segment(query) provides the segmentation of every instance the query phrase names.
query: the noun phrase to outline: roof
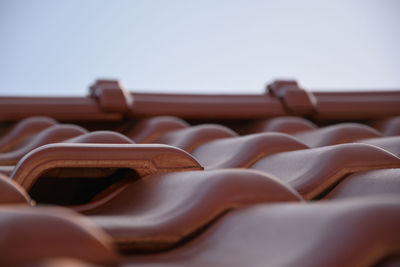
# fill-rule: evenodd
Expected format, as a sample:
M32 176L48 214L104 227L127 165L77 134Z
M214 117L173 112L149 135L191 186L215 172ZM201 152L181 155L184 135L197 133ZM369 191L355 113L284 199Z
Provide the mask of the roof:
M366 266L400 264L400 92L311 92L301 88L296 81L277 81L269 85L264 95L193 95L136 93L122 88L117 81L98 80L90 87L88 96L71 98L21 97L0 97L1 138L0 143L0 227L2 234L0 254L2 263L15 266L46 265L117 265L196 266L200 265L237 266L251 265L256 266Z

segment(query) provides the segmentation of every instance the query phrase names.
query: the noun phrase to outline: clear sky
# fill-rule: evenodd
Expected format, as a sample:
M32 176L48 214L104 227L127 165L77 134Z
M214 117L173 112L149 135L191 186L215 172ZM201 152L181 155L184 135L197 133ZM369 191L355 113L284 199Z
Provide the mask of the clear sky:
M85 95L89 84L97 78L118 78L127 89L139 91L202 93L261 93L266 83L276 78L293 78L298 80L302 86L308 89L381 89L400 88L400 0L307 0L299 1L215 0L144 0L140 1L82 0L0 0L0 95Z

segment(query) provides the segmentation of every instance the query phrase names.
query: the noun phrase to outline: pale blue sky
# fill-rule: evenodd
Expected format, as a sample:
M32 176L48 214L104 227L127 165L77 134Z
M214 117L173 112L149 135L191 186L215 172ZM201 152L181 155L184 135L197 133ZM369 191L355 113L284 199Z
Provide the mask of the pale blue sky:
M87 86L97 78L117 78L128 89L140 91L202 93L261 93L267 82L277 78L295 78L307 89L363 89L400 88L400 0L341 0L337 1L317 0L294 1L218 0L162 0L124 1L98 0L0 0L0 95L83 95L87 93Z

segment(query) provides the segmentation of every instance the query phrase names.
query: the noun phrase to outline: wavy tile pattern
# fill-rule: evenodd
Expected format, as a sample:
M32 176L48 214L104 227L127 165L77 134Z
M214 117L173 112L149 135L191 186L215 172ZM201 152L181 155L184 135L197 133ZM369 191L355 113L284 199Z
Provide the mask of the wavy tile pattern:
M158 266L203 266L207 265L220 266L293 266L297 265L312 266L373 266L391 255L397 255L400 251L400 232L397 227L400 222L400 207L399 198L377 199L372 198L347 201L341 201L306 204L279 204L261 205L247 208L233 212L211 227L199 238L181 248L159 255L132 257L125 260L133 265ZM381 220L376 218L386 218Z
M186 121L179 117L159 116L120 122L118 133L105 126L101 131L87 131L84 124L62 124L48 117L32 117L20 121L0 138L0 231L20 231L20 235L0 240L0 245L7 254L2 261L13 265L46 264L88 264L126 266L144 265L159 266L197 266L201 265L228 266L258 265L279 266L368 266L383 263L400 256L400 146L399 117L384 118L370 122L323 121L291 116L286 116L242 122L220 121ZM19 259L11 243L33 248ZM63 209L39 207L41 203L61 205ZM50 227L56 229L39 238L36 234ZM87 245L74 247L69 245L77 242ZM72 243L60 244L67 236Z
M230 210L257 203L300 201L301 197L290 187L273 178L259 172L240 170L216 170L212 171L198 171L186 173L173 173L165 175L152 175L128 185L111 199L96 206L92 204L93 208L83 212L92 220L111 235L121 249L130 251L157 250L167 248L175 245L179 242L193 235L207 225Z

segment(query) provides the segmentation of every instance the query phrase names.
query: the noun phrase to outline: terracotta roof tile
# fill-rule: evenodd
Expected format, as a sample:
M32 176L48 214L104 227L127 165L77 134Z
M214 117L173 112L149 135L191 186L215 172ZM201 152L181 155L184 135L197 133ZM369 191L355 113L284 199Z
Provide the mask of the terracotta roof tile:
M400 135L400 116L390 118L381 120L375 123L375 127L382 132L384 136L393 136Z
M392 154L374 146L363 144L343 144L341 145L329 146L321 148L316 148L296 151L284 152L266 157L256 162L251 168L264 171L273 175L293 186L304 198L311 199L319 196L346 177L349 174L359 171L400 167L400 159Z
M237 136L238 134L226 127L220 125L212 124L203 124L169 132L161 136L161 137L154 141L155 143L159 143L171 145L185 150L189 152L193 152L198 147L205 143L218 139Z
M0 201L1 205L12 204L29 204L31 201L30 197L27 193L19 184L12 180L8 177L4 175L0 174Z
M131 139L124 135L117 132L111 131L94 131L88 133L82 134L72 138L61 141L64 143L77 143L108 144L133 144L135 143Z
M45 259L58 258L73 258L82 260L88 262L100 264L115 264L117 260L111 240L104 232L95 227L87 220L70 211L59 208L30 208L19 206L2 206L0 208L0 214L1 218L0 225L2 232L7 234L2 235L0 250L2 265L9 266L26 266L39 263Z
M19 122L5 135L1 137L0 142L0 152L3 153L8 151L13 150L19 145L31 137L37 134L43 130L58 123L54 120L47 117L30 117Z
M242 170L215 170L211 171L182 173L173 173L165 175L152 175L127 186L110 200L85 211L93 221L110 234L122 250L130 250L134 252L145 250L157 250L173 246L193 235L225 213L233 209L257 203L264 203L294 201L298 201L302 198L290 187L262 173Z
M204 144L198 147L192 153L204 167L212 169L217 168L248 168L261 159L269 155L280 152L304 149L308 148L307 146L293 137L285 134L277 133L261 133L237 137L226 138L213 141Z
M306 144L311 147L317 147L333 145L337 144L348 143L361 139L367 138L380 137L381 135L378 131L368 126L360 124L350 123L343 123L339 124L325 127L319 129L311 130L294 134L294 136L301 140Z
M261 120L251 123L246 126L245 133L272 132L280 132L289 134L293 134L299 132L316 129L318 127L310 121L300 117L288 116L283 117L279 117L266 120Z
M81 135L88 132L84 128L74 125L54 125L47 128L35 135L27 141L24 145L17 148L13 150L0 154L0 165L14 165L26 154L32 150L39 147L47 144L61 142L68 139Z
M378 138L362 139L357 142L362 143L374 145L379 147L396 155L396 156L400 157L400 136L394 136L390 137L384 137Z
M138 143L148 143L153 142L159 138L164 134L172 131L188 127L189 125L188 123L178 118L170 116L162 116L158 117L141 120L133 126L125 129L123 133Z
M341 183L335 187L332 191L327 194L326 198L329 199L352 198L363 196L375 196L391 194L398 196L400 196L400 168L390 168L392 169L387 169L364 171L353 174L349 176Z
M398 198L390 199L365 199L361 198L353 201L337 201L314 203L277 204L261 205L234 211L212 226L199 238L191 242L184 247L162 254L127 258L126 262L139 265L150 263L154 266L203 266L207 265L222 266L262 266L266 264L273 266L292 266L296 265L313 266L372 266L393 254L398 255L400 247L400 233L398 229L400 221L400 204Z
M312 92L304 90L294 81L278 81L270 85L264 95L193 95L136 93L123 89L117 81L99 80L91 87L89 96L80 98L20 98L0 97L0 219L0 232L6 233L0 241L0 265L26 266L51 264L56 266L107 265L128 266L140 264L156 266L226 265L233 266L253 265L284 266L367 266L379 264L397 264L400 257L400 136L400 92ZM41 203L64 207L44 208Z

